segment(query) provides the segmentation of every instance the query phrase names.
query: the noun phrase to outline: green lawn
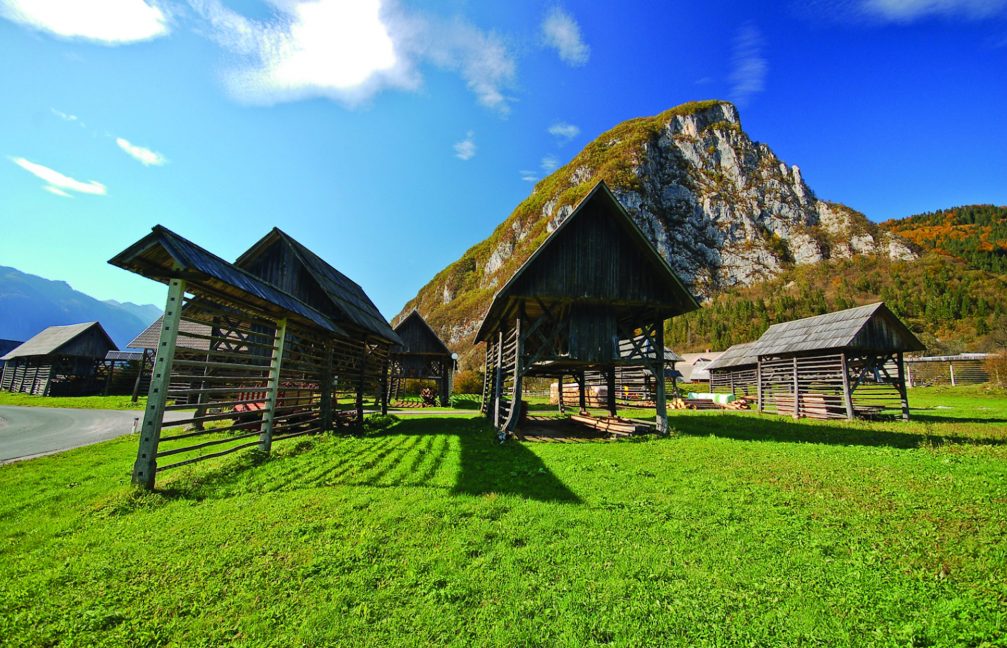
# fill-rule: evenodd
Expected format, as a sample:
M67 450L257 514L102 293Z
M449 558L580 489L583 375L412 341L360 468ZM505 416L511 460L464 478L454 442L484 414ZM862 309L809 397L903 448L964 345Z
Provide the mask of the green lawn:
M46 397L20 393L13 393L0 391L0 405L7 406L94 409L127 410L142 410L146 408L147 396L141 396L136 403L131 401L131 396L96 396L74 397Z
M421 417L403 420L382 433L361 437L323 437L277 444L275 456L258 466L248 454L163 473L158 494L140 495L127 486L136 438L123 439L0 468L0 643L7 645L336 645L578 645L582 644L911 645L1007 645L1007 396L972 391L912 391L913 423L812 423L746 413L673 412L673 437L613 442L497 445L482 419Z

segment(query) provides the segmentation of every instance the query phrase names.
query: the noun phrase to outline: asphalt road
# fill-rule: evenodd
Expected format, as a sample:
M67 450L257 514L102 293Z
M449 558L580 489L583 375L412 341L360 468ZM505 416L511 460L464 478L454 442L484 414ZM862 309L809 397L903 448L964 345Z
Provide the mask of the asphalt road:
M131 433L134 419L139 417L138 426L142 420L143 411L129 411L0 406L0 464L53 453L110 439ZM176 412L172 418L176 420L191 417L190 412Z

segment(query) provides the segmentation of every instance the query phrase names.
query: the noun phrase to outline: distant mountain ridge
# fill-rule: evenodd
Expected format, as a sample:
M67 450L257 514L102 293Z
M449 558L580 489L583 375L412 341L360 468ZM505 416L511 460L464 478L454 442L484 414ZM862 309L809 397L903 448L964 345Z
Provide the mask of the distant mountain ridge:
M117 302L113 300L101 301L74 289L66 281L56 281L29 274L8 266L0 266L0 339L27 340L48 326L72 324L90 321L98 321L121 349L157 318L161 312L156 306Z

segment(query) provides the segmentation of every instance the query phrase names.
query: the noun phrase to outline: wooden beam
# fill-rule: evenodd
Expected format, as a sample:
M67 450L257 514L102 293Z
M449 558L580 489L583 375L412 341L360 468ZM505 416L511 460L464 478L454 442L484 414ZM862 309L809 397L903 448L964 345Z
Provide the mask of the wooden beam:
M497 355L494 380L493 413L492 421L494 428L498 428L500 424L500 400L502 388L502 375L503 347L504 335L502 329L498 332Z
M263 412L259 443L259 449L267 455L271 451L271 447L275 416L286 336L287 322L286 318L280 318L276 323L274 338L274 349L272 353L267 383L267 396Z
M665 380L665 363L664 328L663 321L659 321L655 327L654 332L657 361L655 365L655 376L656 380L655 389L656 426L659 434L665 435L669 433L667 414Z
M898 377L898 388L900 393L901 401L902 418L905 422L909 420L909 409L905 375L905 369L904 355L902 352L898 352L896 357Z
M175 350L185 289L185 281L180 279L170 279L168 293L159 339L141 432L137 456L132 473L132 484L151 490L155 487L156 457L170 382L170 376Z
M793 391L794 395L793 418L798 419L800 416L799 402L800 403L798 372L798 362L797 357L794 357L792 364Z
M848 420L853 420L855 415L852 399L852 392L850 387L848 359L845 352L841 355L842 361L842 386L844 403Z
M333 373L332 369L333 363L333 350L331 344L325 342L324 351L325 359L323 372L319 386L320 390L320 396L319 407L322 423L322 431L328 431L332 429L333 413L332 403Z

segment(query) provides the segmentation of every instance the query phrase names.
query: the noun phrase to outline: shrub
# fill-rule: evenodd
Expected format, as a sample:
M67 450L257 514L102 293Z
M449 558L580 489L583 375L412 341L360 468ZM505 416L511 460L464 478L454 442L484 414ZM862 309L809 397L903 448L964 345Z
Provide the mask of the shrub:
M453 394L481 394L483 386L483 373L475 370L463 370L456 373L454 378L453 389Z
M993 383L1001 387L1007 386L1007 352L994 355L990 355L984 362L984 368L989 376L989 382Z

